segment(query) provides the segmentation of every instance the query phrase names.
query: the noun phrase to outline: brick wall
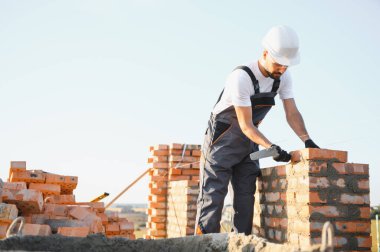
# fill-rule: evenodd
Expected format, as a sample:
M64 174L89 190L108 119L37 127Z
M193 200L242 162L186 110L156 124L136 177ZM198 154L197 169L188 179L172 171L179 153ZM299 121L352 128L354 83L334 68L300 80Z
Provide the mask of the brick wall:
M187 145L174 143L169 145L158 145L150 147L150 156L148 160L150 170L149 175L150 180L149 184L147 233L145 238L155 239L190 235L194 233L193 227L194 227L196 208L196 198L198 194L199 173L200 145Z
M369 176L367 164L359 164L347 163L347 152L342 151L311 149L305 149L294 152L293 159L290 164L262 169L262 177L258 179L254 215L254 233L267 239L272 242L285 243L304 248L314 244L321 243L321 228L327 220L333 223L335 230L335 244L339 251L369 251L371 246L370 227ZM150 179L148 230L147 238L163 238L193 235L196 210L196 199L199 192L198 184L199 180L198 172L200 151L198 145L189 145L184 151L184 146L179 144L151 146L151 155L149 162L151 168Z
M287 242L298 247L304 247L321 242L321 230L324 222L329 221L333 223L335 231L335 245L339 250L348 251L370 251L371 246L370 227L369 174L367 164L359 164L347 163L347 152L341 151L310 149L296 151L291 164L262 169L262 176L257 183L254 220L254 233L266 238L271 241L280 243Z

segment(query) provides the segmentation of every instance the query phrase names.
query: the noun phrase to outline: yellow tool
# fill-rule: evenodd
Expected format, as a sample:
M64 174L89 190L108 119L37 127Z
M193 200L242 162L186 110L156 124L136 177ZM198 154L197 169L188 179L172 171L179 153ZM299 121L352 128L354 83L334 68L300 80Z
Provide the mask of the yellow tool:
M103 199L108 196L109 196L109 193L105 192L103 194L99 196L92 200L90 201L93 202L97 202Z

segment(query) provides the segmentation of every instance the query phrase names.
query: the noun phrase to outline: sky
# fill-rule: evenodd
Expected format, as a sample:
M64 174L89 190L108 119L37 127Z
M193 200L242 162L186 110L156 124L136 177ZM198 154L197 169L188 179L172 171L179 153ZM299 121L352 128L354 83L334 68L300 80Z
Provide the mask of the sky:
M262 52L261 39L272 26L284 24L293 28L298 34L300 41L301 63L288 69L292 75L295 100L313 140L322 148L348 151L348 162L370 164L371 205L380 205L380 188L379 121L379 74L380 40L380 2L375 0L261 1L193 1L177 0L173 1L145 0L105 1L90 0L40 1L34 0L22 1L0 0L0 177L5 181L8 177L9 161L27 161L27 169L43 170L48 172L79 177L79 183L75 193L77 201L88 201L105 192L110 193L107 203L146 170L150 145L176 143L201 144L209 115L228 75L236 66L257 60ZM292 131L286 122L281 102L278 97L275 107L260 126L260 130L272 141L288 151L301 149L305 146ZM144 178L119 199L116 203L147 203L148 177ZM261 162L262 167L277 165L273 160L266 159Z

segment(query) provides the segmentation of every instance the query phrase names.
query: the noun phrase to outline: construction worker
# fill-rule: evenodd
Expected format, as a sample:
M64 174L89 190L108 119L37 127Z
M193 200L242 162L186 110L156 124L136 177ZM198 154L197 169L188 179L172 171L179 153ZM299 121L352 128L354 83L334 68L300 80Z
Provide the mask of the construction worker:
M211 114L203 145L200 178L200 192L197 203L196 234L216 233L220 232L220 222L225 197L228 191L228 185L231 181L233 192L233 231L240 233L251 234L252 230L253 212L256 177L260 175L259 161L251 161L249 154L259 150L259 144L266 149L274 145L280 154L274 161L287 162L292 158L290 154L271 142L259 131L258 126L275 103L274 99L278 92L283 104L288 124L304 143L306 148L319 148L310 138L301 115L297 108L292 91L292 82L288 67L298 64L300 60L298 36L294 30L286 26L277 26L270 29L262 41L264 49L260 59L244 66L237 67L228 77L224 88Z

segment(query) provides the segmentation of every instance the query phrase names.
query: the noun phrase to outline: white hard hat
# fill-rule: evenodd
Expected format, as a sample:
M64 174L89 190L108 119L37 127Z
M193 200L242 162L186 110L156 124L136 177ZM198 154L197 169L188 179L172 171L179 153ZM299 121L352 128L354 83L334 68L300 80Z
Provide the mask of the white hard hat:
M273 59L279 64L289 66L298 64L300 61L299 44L299 40L297 35L295 31L291 28L282 24L281 26L276 26L271 28L265 36L262 41L262 45L268 52Z

